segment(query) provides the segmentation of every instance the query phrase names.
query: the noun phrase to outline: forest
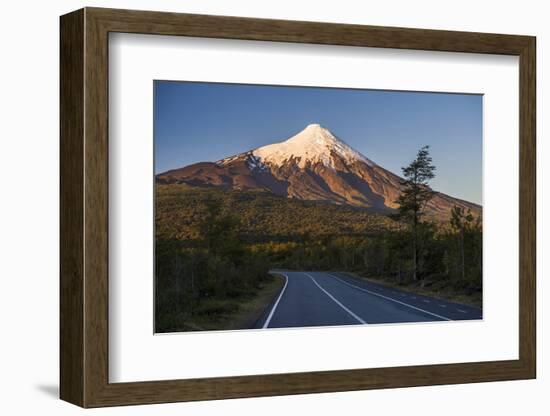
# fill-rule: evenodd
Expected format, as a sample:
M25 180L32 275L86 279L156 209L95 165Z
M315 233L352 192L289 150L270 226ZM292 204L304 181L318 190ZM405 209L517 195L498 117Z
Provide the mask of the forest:
M400 209L389 215L346 206L278 197L264 191L234 190L211 187L194 187L183 184L156 184L155 199L156 214L155 221L155 318L156 332L216 329L220 317L237 313L242 304L253 298L275 279L268 272L273 269L340 271L398 286L410 287L415 290L430 289L441 296L460 299L481 306L482 280L482 218L455 206L447 221L435 220L422 211L432 192L427 183L435 174L427 148L422 148L412 163L403 169L404 189L398 201Z

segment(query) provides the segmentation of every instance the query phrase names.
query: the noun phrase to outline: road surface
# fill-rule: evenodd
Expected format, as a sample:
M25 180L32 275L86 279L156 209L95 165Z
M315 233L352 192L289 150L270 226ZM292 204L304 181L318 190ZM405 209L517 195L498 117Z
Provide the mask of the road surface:
M349 325L441 321L482 319L481 309L387 287L374 283L368 282L339 273L294 271L275 272L285 277L285 283L280 293L255 324L255 328L276 328Z

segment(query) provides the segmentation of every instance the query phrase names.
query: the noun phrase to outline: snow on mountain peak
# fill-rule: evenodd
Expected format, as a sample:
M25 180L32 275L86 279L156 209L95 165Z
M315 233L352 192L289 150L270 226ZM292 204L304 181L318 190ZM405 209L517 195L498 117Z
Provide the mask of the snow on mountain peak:
M308 162L313 163L319 162L328 167L334 168L334 154L349 162L356 161L361 161L371 166L375 164L374 163L356 151L319 124L310 124L304 129L285 141L264 146L253 150L253 155L258 157L263 163L268 163L280 166L286 161L292 158L296 159L300 168L304 168Z
M322 128L320 124L316 123L313 123L308 125L307 124L306 129L317 129Z

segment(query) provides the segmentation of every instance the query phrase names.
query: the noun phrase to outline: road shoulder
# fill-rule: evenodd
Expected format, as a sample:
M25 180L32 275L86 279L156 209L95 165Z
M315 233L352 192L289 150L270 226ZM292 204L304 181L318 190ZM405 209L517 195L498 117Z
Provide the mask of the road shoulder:
M334 272L340 275L361 281L367 282L407 293L430 297L471 307L481 309L482 305L482 300L481 295L477 296L470 296L458 293L451 293L450 291L439 288L431 289L431 286L427 286L423 287L418 283L413 282L403 283L396 282L385 279L380 279L369 277L364 277L352 272Z
M450 320L463 320L482 319L482 309L477 307L454 301L445 299L436 295L425 293L419 293L415 291L403 289L401 286L384 284L374 279L366 279L350 273L344 272L330 272L329 274L348 282L378 294L379 295L416 308L427 311L431 314L436 314L444 317Z

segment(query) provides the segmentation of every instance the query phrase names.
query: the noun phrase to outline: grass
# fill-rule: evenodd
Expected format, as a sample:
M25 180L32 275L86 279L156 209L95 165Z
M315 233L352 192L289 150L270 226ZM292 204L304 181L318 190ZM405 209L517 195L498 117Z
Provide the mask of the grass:
M465 289L460 290L454 287L452 283L448 280L438 281L408 281L398 282L392 279L388 278L363 277L355 273L347 272L342 273L363 280L368 281L407 292L434 297L475 307L482 308L482 291L469 291Z
M214 298L208 298L201 300L200 306L195 310L192 316L188 316L182 319L177 327L164 332L199 331L250 329L279 292L283 286L284 280L281 276L270 276L262 282L254 295L237 298L218 299Z

